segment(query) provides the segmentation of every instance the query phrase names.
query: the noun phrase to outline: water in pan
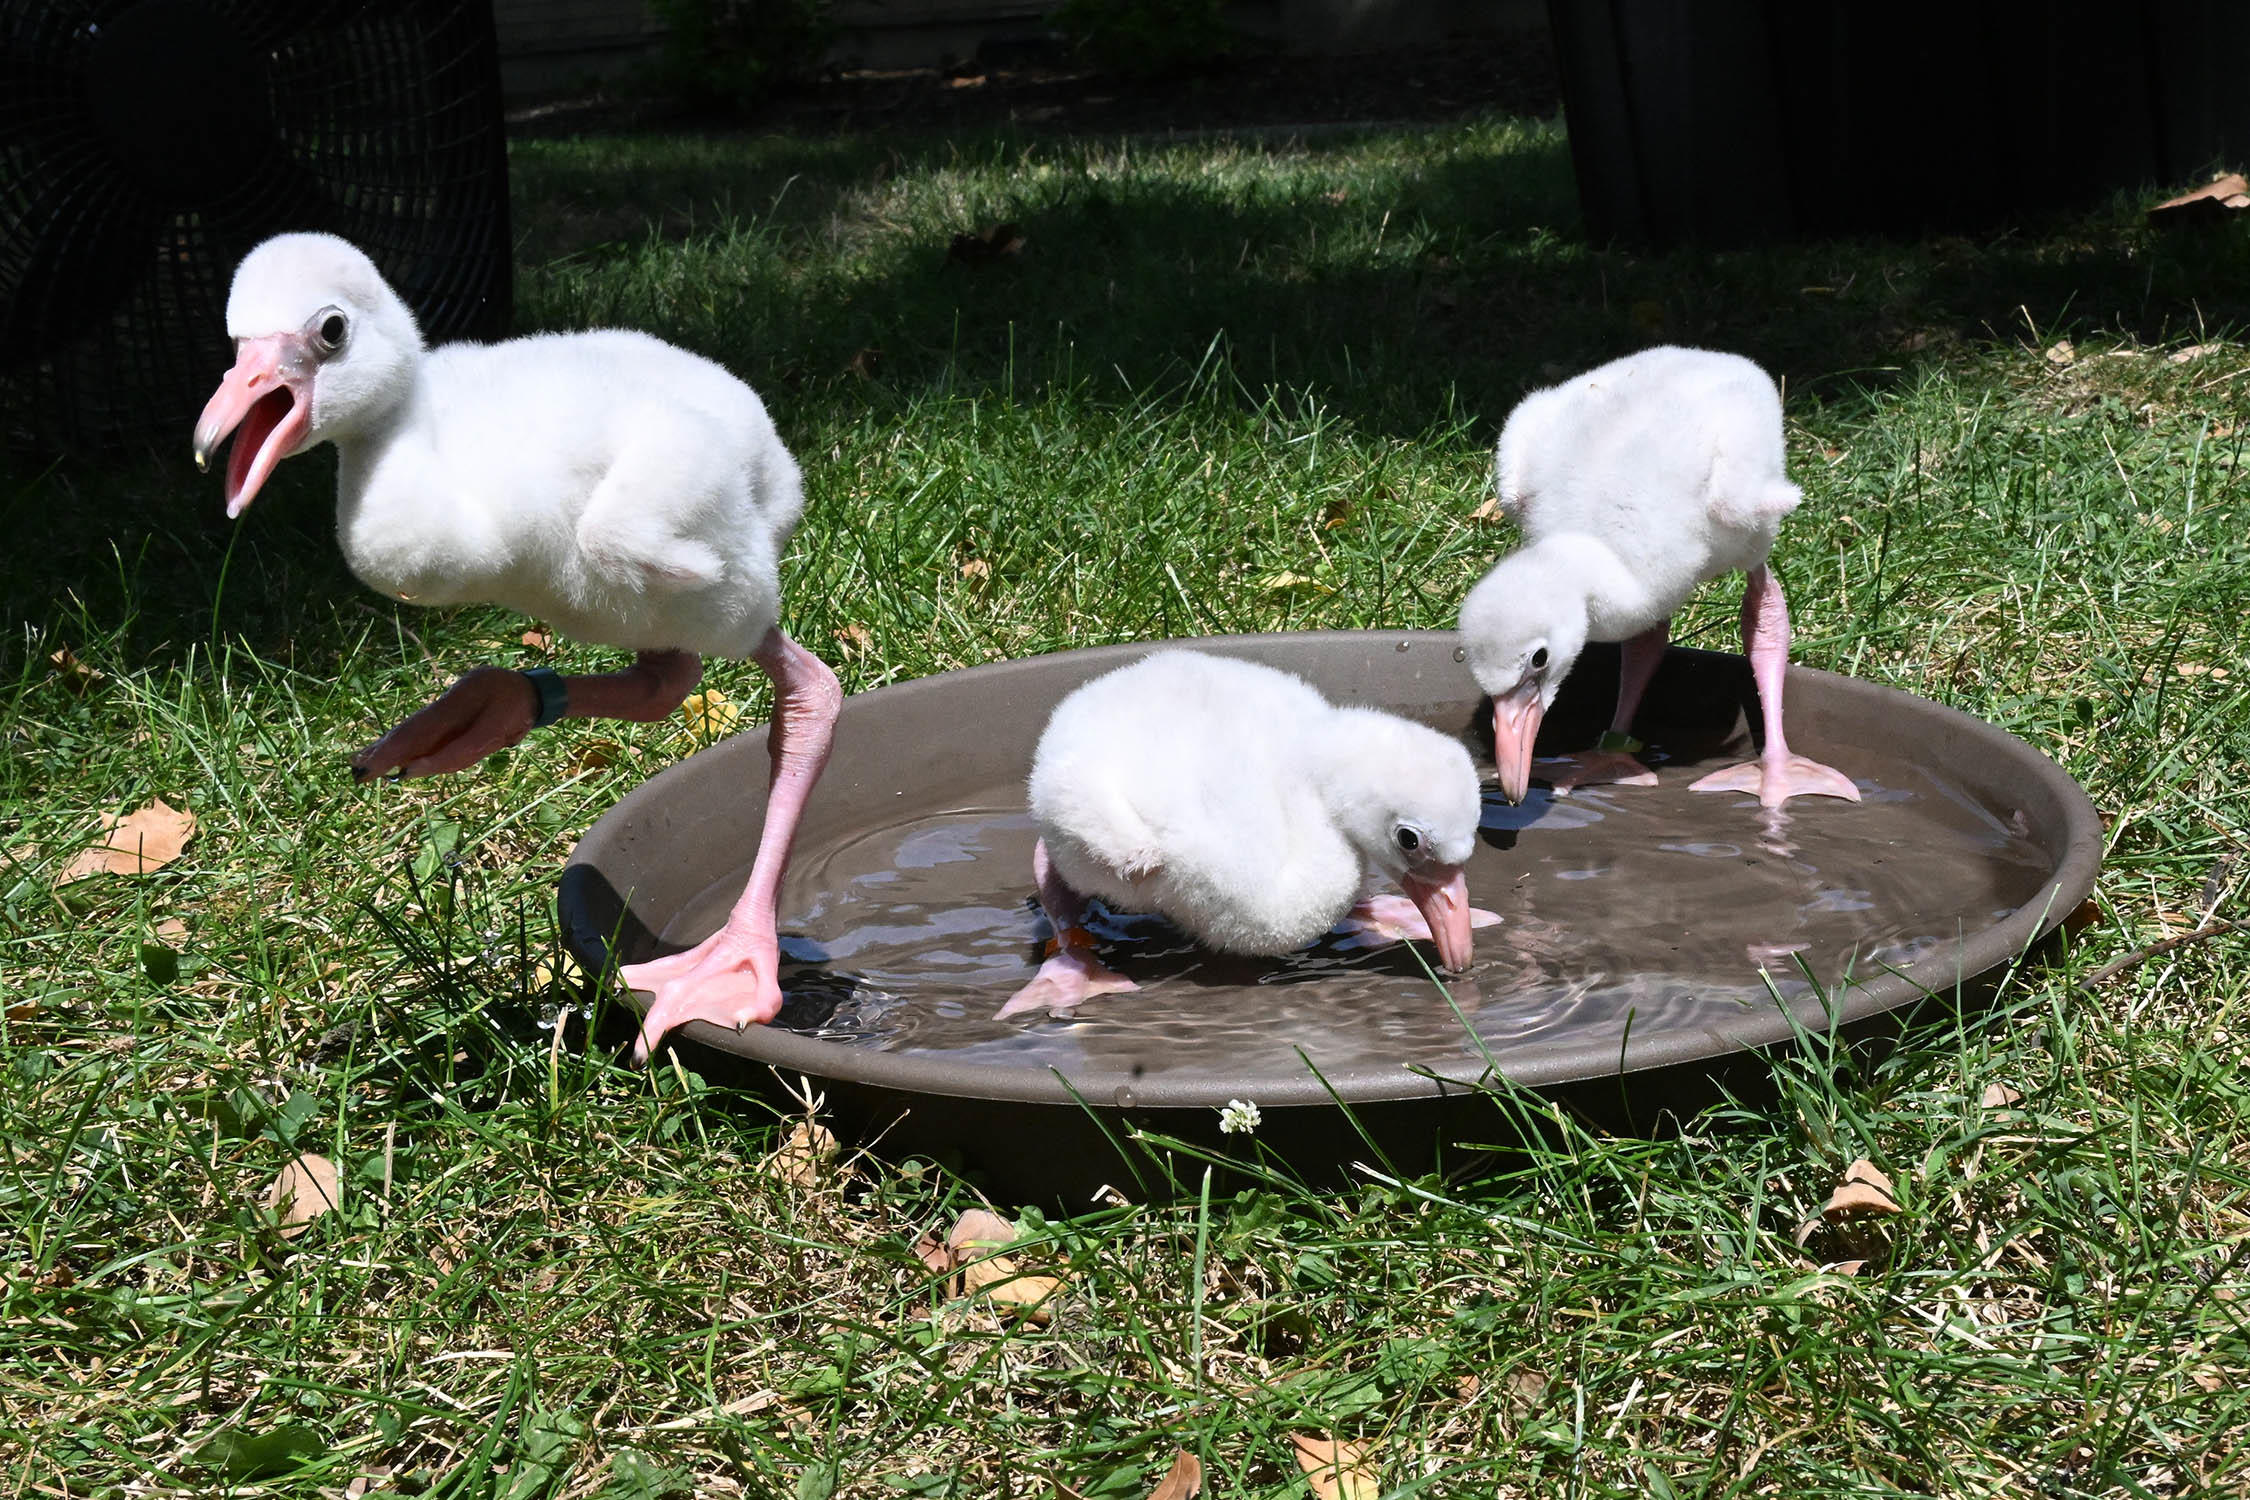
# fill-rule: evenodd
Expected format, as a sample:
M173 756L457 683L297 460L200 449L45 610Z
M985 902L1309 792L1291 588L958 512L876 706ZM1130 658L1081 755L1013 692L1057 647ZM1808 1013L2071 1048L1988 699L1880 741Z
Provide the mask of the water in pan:
M1496 1058L1523 1046L1619 1042L1674 1027L1698 1027L1772 1002L1761 966L1785 994L1806 990L1800 963L1829 984L1940 954L2039 895L2054 863L2011 819L1904 761L1861 777L1862 804L1806 797L1775 813L1744 797L1690 793L1691 771L1667 769L1658 788L1596 788L1558 799L1539 786L1520 808L1487 793L1481 844L1468 872L1473 899L1505 920L1476 932L1476 967L1450 983L1455 1011L1406 947L1352 948L1335 938L1278 960L1208 954L1160 918L1096 914L1104 960L1143 986L1137 993L1095 1000L1068 1019L989 1019L1035 971L1046 931L1031 890L1032 827L1017 788L799 848L780 900L789 1002L778 1024L829 1040L1000 1066L1164 1072L1177 1078L1303 1076L1298 1048L1326 1071L1383 1063L1457 1068L1478 1049L1461 1025L1464 1016ZM665 942L680 947L713 930L740 891L746 870L711 886L670 925Z

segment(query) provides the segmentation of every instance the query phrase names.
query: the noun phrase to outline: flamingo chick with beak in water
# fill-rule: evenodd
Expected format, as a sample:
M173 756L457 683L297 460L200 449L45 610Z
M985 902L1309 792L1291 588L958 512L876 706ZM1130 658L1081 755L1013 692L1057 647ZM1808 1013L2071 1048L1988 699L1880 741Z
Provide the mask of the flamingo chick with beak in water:
M1669 620L1700 583L1736 569L1747 575L1740 623L1760 698L1764 736L1758 760L1708 774L1692 790L1754 792L1768 808L1807 793L1860 800L1849 777L1789 750L1783 732L1783 688L1791 630L1781 587L1765 563L1781 522L1798 504L1801 491L1785 477L1782 409L1776 386L1759 366L1736 355L1666 346L1628 356L1525 398L1510 415L1498 444L1495 473L1500 506L1519 524L1525 542L1472 589L1461 610L1460 627L1474 676L1493 701L1496 769L1502 791L1514 803L1525 798L1539 724L1587 641L1622 642L1620 688L1611 731L1552 782L1557 792L1600 781L1653 786L1657 777L1633 756L1632 719L1665 648Z
M774 902L801 809L827 758L841 695L831 671L779 629L779 557L802 511L801 475L755 392L717 364L638 332L607 330L425 348L413 315L362 252L332 235L286 234L259 245L236 269L226 316L238 355L194 430L199 467L232 435L223 488L229 516L240 517L282 459L325 442L338 448L338 535L352 571L381 594L419 604L502 603L589 641L636 652L631 670L583 677L480 667L352 759L355 777L418 776L460 770L564 715L661 721L695 688L702 654L753 659L773 681L772 778L761 840L746 890L722 928L700 947L622 971L628 984L654 992L635 1050L640 1059L668 1028L693 1018L734 1026L770 1021L781 1006Z
M1042 969L995 1017L1068 1010L1092 996L1138 988L1100 963L1082 922L1088 896L1119 911L1160 913L1215 950L1277 956L1304 947L1340 923L1377 938L1431 938L1446 969L1465 970L1472 961L1472 928L1501 918L1470 907L1463 868L1474 848L1481 808L1478 776L1464 746L1433 729L1375 709L1334 707L1302 679L1262 665L1190 651L1165 649L1083 685L1057 705L1040 740L1029 780L1029 804L1041 830L1033 861L1040 902L1055 934ZM1371 877L1395 881L1407 896L1366 893Z

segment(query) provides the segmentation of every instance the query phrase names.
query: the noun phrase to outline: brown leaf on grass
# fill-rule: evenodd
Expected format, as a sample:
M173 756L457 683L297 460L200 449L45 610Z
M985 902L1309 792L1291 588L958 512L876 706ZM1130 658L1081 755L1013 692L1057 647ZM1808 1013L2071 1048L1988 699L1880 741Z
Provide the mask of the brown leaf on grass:
M1822 1215L1829 1223L1839 1223L1860 1218L1895 1215L1902 1211L1891 1180L1868 1160L1863 1158L1853 1162L1823 1208Z
M1994 1082L1986 1086L1980 1097L1980 1106L1986 1110L2008 1108L2021 1102L2022 1094L2004 1083Z
M42 1007L39 998L26 998L8 1001L4 1010L5 1019L11 1023L25 1022L32 1018Z
M2077 355L2074 344L2069 339L2062 339L2049 346L2044 352L2044 356L2048 363L2058 366L2066 366L2076 361Z
M1005 1311L1025 1318L1036 1325L1045 1326L1051 1321L1053 1303L1067 1285L1059 1277L1022 1273L1009 1256L994 1255L968 1262L962 1269L963 1282L969 1295L982 1295Z
M2093 896L2088 896L2065 916L2062 924L2066 931L2075 934L2082 932L2098 923L2102 916L2101 906Z
M835 632L836 637L846 655L855 657L867 655L874 649L874 635L864 623L852 622L845 625Z
M103 815L104 842L83 850L59 873L54 882L58 887L102 873L141 874L156 870L176 859L197 830L193 812L173 809L159 798L125 816Z
M2201 187L2161 202L2148 210L2147 217L2150 224L2161 227L2186 227L2225 221L2233 213L2250 207L2250 182L2241 173L2227 173Z
M167 944L176 947L184 944L188 937L188 927L184 920L176 917L162 919L155 925L153 932L156 937Z
M1505 513L1497 496L1492 496L1485 499L1470 515L1470 519L1483 522L1497 522L1505 518Z
M915 1245L915 1253L935 1274L958 1272L957 1289L961 1295L982 1295L1004 1310L1042 1326L1050 1322L1053 1302L1067 1286L1061 1278L1024 1273L1011 1257L996 1253L1014 1242L1017 1232L1014 1224L986 1210L976 1209L963 1214L941 1244L933 1235L925 1235Z
M1318 1500L1376 1500L1382 1489L1375 1475L1371 1445L1341 1442L1327 1435L1292 1433L1290 1438L1298 1464Z
M1193 1455L1181 1449L1163 1479L1149 1495L1147 1500L1196 1500L1203 1488L1203 1472L1201 1462Z
M791 1186L809 1189L818 1183L824 1166L838 1155L839 1147L836 1137L826 1128L810 1120L798 1121L786 1140L765 1160L764 1171Z
M972 558L961 565L961 572L964 578L976 582L988 581L992 571L990 562L981 558Z
M544 627L535 627L521 633L520 641L523 645L540 652L547 652L552 650L552 636Z
M987 265L1018 254L1026 241L1019 223L1008 222L994 224L973 233L957 233L952 239L948 253L948 259L970 266Z
M1856 1276L1867 1266L1867 1260L1863 1258L1856 1258L1837 1262L1825 1268L1836 1275Z
M82 694L107 677L105 673L86 665L67 647L50 653L49 659L68 688L74 692Z
M339 1171L333 1162L319 1154L305 1153L287 1164L272 1182L261 1199L261 1206L278 1213L280 1235L293 1239L302 1233L316 1217L340 1206L343 1192Z

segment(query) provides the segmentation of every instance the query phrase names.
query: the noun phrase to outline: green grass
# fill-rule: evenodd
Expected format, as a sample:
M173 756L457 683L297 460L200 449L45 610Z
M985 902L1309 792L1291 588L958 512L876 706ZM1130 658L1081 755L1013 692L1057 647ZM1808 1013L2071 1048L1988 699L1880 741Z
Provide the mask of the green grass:
M585 1040L554 966L553 877L575 837L626 789L692 748L682 724L571 726L439 784L354 788L343 757L473 662L532 658L499 611L413 612L358 589L334 552L327 458L292 462L238 526L183 461L78 462L6 479L0 756L0 1468L9 1494L338 1493L370 1474L394 1490L460 1496L1145 1496L1181 1446L1204 1457L1215 1497L1299 1495L1289 1431L1367 1439L1393 1495L2223 1494L2247 1486L2245 940L2173 951L2088 994L2073 980L2142 942L2242 908L2250 802L2245 234L2152 239L2124 204L2034 236L1648 256L1578 242L1565 148L1553 127L1502 121L1298 144L641 140L521 145L514 155L523 324L632 323L720 356L761 389L806 468L812 501L789 566L788 624L856 689L1031 651L1158 635L1322 626L1440 626L1508 535L1474 519L1498 422L1526 386L1662 337L1748 351L1786 377L1793 470L1808 493L1778 552L1804 660L1920 692L2005 725L2069 767L2110 821L2099 916L2058 962L2016 972L1993 1010L1930 1019L1880 1058L1808 1042L1778 1063L1779 1098L1715 1111L1663 1141L1591 1136L1563 1121L1489 1180L1296 1188L1031 1221L1026 1263L1070 1283L1046 1329L943 1295L907 1248L975 1199L941 1166L859 1161L803 1189L763 1171L773 1115L678 1069L633 1073ZM198 838L162 873L52 885L97 818L155 796L196 811ZM306 1149L343 1165L346 1206L285 1242L253 1205L280 1166ZM1906 1212L1863 1238L1799 1231L1861 1155L1897 1179ZM1018 221L1023 255L991 268L947 262L953 232ZM1687 639L1731 646L1733 595L1714 589L1679 622ZM711 678L756 712L756 673L720 663ZM1994 1081L2024 1094L2013 1112L1978 1106ZM1534 1105L1496 1097L1492 1136Z

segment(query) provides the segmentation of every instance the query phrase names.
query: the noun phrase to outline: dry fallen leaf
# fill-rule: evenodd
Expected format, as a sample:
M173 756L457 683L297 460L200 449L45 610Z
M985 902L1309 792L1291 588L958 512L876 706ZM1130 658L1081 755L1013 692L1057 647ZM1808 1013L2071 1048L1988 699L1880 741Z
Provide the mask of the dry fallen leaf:
M1505 518L1505 513L1497 496L1491 496L1484 500L1470 515L1470 519L1485 522L1496 522Z
M2044 357L2051 365L2064 366L2073 363L2078 356L2071 340L2064 339L2056 342L2045 350Z
M1178 1452L1171 1467L1163 1479L1149 1495L1147 1500L1195 1500L1201 1493L1203 1485L1203 1473L1200 1461L1193 1455L1183 1450Z
M538 651L545 652L552 650L552 636L544 627L535 627L523 632L520 638L523 645Z
M27 1021L37 1013L41 1007L40 999L34 997L8 1001L3 1012L6 1020L11 1023Z
M1891 1180L1868 1160L1863 1158L1852 1162L1821 1212L1830 1224L1865 1217L1894 1215L1902 1212Z
M154 934L159 940L176 947L185 943L188 937L188 927L183 919L173 917L160 920L153 929Z
M1291 1433L1290 1438L1298 1464L1319 1500L1377 1500L1381 1487L1372 1470L1373 1456L1367 1444L1347 1443L1322 1435Z
M940 1247L926 1235L915 1251L934 1272L944 1273L958 1269L961 1294L982 1295L1006 1310L1041 1326L1050 1322L1053 1301L1067 1285L1061 1278L1023 1273L1011 1257L995 1253L1013 1243L1017 1230L1006 1219L979 1208L963 1213Z
M716 687L691 693L682 704L681 713L691 732L699 738L713 741L732 732L740 720L740 710Z
M283 1168L261 1198L261 1206L279 1213L279 1232L286 1238L297 1238L316 1217L340 1206L343 1191L338 1168L328 1158L308 1152L296 1158Z
M973 558L962 565L961 572L965 578L982 581L989 579L992 571L989 561L981 558Z
M83 693L96 683L106 679L106 674L82 662L68 647L51 652L49 659L66 685L74 692Z
M1980 1101L1981 1107L1987 1109L2009 1108L2021 1102L2022 1094L2005 1084L1996 1082L1987 1085L1982 1093Z
M1842 1260L1824 1268L1835 1274L1850 1276L1857 1276L1868 1264L1864 1258Z
M158 799L125 816L104 815L105 841L81 851L55 878L57 887L101 873L140 874L158 869L176 859L197 830L193 812L174 809Z
M765 1161L764 1170L782 1181L800 1188L811 1188L819 1181L822 1167L837 1156L839 1148L836 1137L826 1128L810 1120L798 1121L788 1137Z
M561 984L576 984L583 980L583 971L573 955L565 951L554 956L552 960L543 957L534 964L531 975L532 988L543 990Z
M864 656L873 650L874 638L869 628L862 623L852 622L838 629L835 635L847 656Z

